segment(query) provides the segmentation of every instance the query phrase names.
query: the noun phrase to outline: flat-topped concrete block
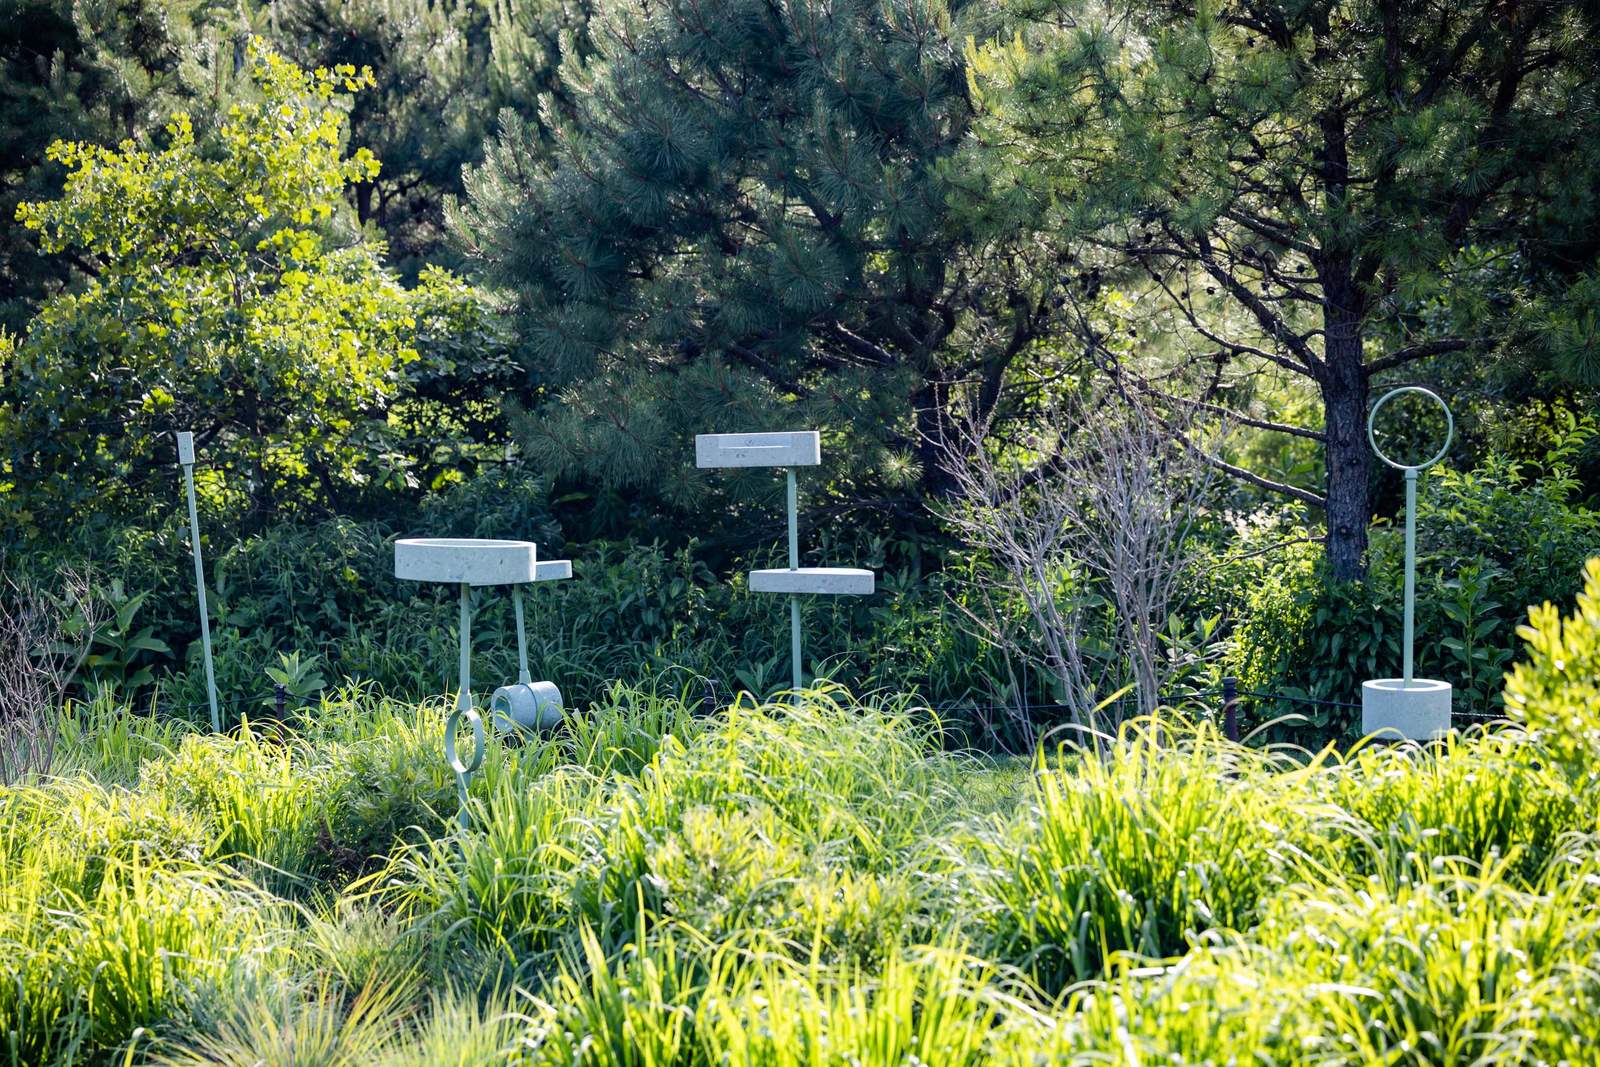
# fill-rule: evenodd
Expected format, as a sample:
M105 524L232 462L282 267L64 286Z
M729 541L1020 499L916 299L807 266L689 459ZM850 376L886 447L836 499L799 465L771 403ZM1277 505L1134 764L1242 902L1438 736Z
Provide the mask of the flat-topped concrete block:
M573 576L572 564L570 560L552 560L536 562L534 581L547 581L569 579Z
M1406 739L1417 740L1433 740L1446 734L1451 730L1452 688L1450 683L1436 680L1391 678L1364 681L1362 688L1362 732L1386 740Z
M696 435L696 467L703 468L812 466L820 464L820 435L818 431Z
M866 569L820 567L816 568L792 568L755 570L749 573L749 588L754 592L835 595L864 595L873 593L875 588L875 572Z
M448 538L399 539L395 544L395 576L400 579L481 586L525 583L536 580L536 544L523 541Z

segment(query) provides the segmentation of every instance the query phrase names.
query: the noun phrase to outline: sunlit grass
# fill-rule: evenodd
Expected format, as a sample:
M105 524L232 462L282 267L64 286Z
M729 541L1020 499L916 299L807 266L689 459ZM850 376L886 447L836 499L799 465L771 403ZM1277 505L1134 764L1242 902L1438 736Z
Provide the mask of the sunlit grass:
M1242 747L1173 714L1131 724L1091 749L1060 748L1010 762L945 751L927 716L898 700L859 701L827 687L776 703L714 708L663 686L619 686L554 733L491 743L470 794L471 829L454 826L455 785L440 756L445 703L404 704L345 689L286 724L247 725L216 738L104 705L72 709L54 776L0 791L0 1063L772 1065L1116 1063L1586 1063L1600 1039L1600 871L1596 793L1521 731L1480 732L1434 745L1306 754Z

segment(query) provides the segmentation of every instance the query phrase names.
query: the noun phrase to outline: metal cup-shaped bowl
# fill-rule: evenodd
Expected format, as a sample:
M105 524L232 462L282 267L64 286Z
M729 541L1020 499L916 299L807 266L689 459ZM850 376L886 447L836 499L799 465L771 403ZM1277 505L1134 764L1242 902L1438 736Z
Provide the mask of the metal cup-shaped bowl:
M520 683L499 687L494 691L490 706L492 720L498 732L507 733L519 730L544 730L553 728L561 722L563 715L563 701L559 688L551 681L537 681L525 684Z

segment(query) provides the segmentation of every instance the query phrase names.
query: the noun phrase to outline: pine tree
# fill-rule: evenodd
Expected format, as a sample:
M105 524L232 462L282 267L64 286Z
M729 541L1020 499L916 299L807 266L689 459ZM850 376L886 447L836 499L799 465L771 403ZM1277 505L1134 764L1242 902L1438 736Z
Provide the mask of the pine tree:
M836 489L920 507L907 491L941 492L948 483L937 460L943 422L961 392L987 411L1001 404L1009 369L1049 328L1052 303L1037 266L1051 252L1024 221L999 234L948 203L952 163L972 120L959 41L983 24L942 0L805 0L780 6L754 0L618 0L589 22L593 58L566 57L560 77L568 114L549 96L541 114L548 132L511 120L467 181L469 199L452 220L491 282L512 294L531 378L541 395L521 424L533 463L551 473L626 487L661 486L670 499L689 504L706 488L689 459L693 432L819 427L829 430Z
M414 278L426 263L446 262L454 257L444 232L444 200L462 193L462 168L481 161L483 145L500 110L511 107L532 118L537 112L537 96L555 87L558 39L564 33L581 43L588 15L586 4L546 0L285 0L273 7L273 23L267 33L307 67L347 64L374 70L377 86L357 98L351 116L351 139L373 151L383 166L377 178L359 183L351 191L360 221L376 226L386 236L392 260L405 276Z
M1108 8L1088 0L1027 0L1028 31L973 50L974 88L983 103L983 148L970 157L974 181L1026 190L1007 201L1012 213L1047 217L1106 278L1146 289L1208 373L1208 404L1226 366L1268 367L1306 381L1321 399L1323 426L1289 426L1245 415L1249 424L1316 439L1325 456L1325 490L1285 485L1235 466L1229 472L1324 510L1331 570L1341 579L1360 576L1372 509L1365 421L1374 382L1437 356L1531 355L1592 383L1600 377L1600 11L1592 3L1545 0L1423 5L1381 0L1190 3L1140 2ZM1175 399L1090 330L1102 362L1126 385Z

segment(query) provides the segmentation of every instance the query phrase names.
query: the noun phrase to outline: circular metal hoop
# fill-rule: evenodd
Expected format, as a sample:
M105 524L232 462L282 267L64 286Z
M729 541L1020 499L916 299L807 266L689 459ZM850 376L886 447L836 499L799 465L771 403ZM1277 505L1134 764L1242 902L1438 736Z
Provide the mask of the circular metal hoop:
M1452 442L1454 429L1453 416L1447 404L1432 390L1419 386L1401 386L1387 392L1374 404L1369 415L1367 426L1369 444L1377 457L1391 467L1404 471L1422 471L1436 464L1444 457ZM1377 444L1375 437L1375 419L1382 406L1390 400L1405 393L1415 393L1423 395L1439 405L1447 419L1447 430L1443 444L1437 453L1423 463L1411 465L1399 463L1384 454Z
M458 710L452 713L447 721L445 733L445 745L447 760L452 770L459 776L464 777L475 773L481 765L485 754L485 731L481 718L475 709L469 708L464 711ZM470 764L463 764L458 757L456 745L456 734L462 717L467 719L473 730L473 757Z

